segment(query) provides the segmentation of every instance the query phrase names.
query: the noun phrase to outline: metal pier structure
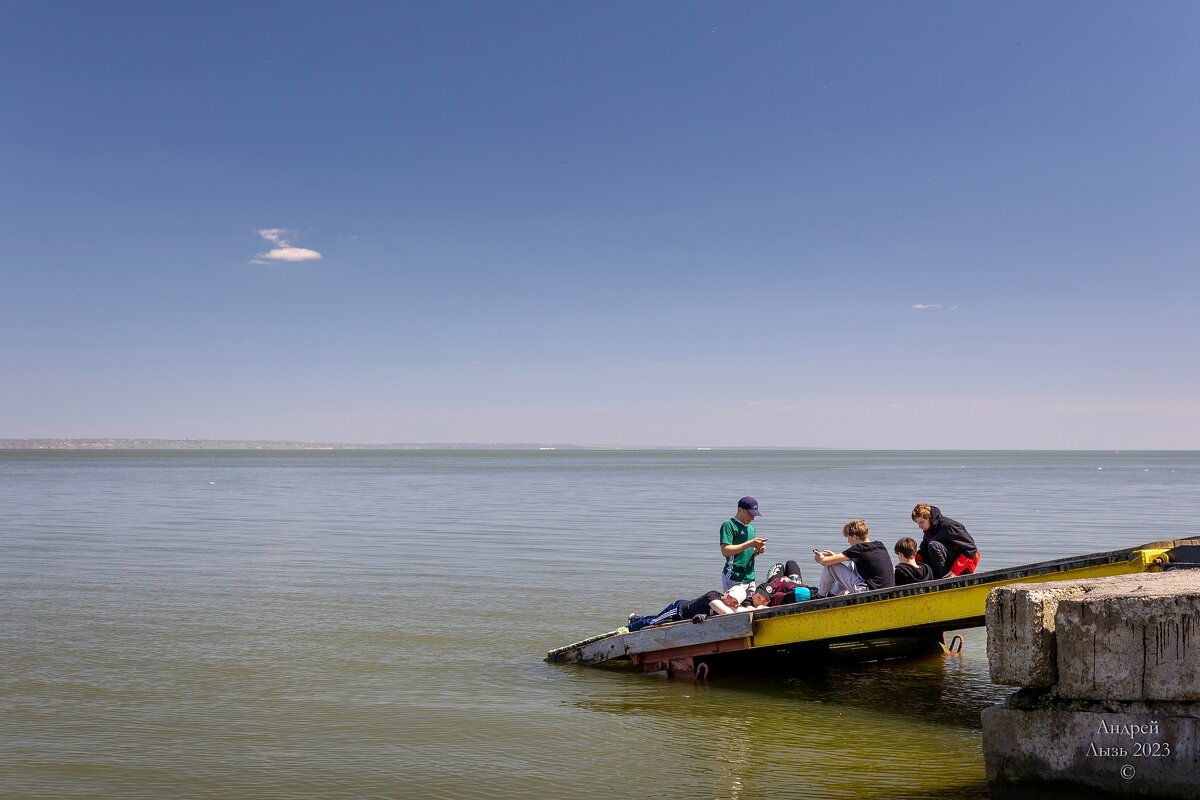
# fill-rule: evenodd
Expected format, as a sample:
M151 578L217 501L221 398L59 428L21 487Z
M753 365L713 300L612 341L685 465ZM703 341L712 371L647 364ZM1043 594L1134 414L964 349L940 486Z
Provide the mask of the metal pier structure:
M717 671L756 662L818 657L841 652L862 661L944 650L944 631L983 626L987 595L995 587L1008 584L1080 579L1182 568L1200 560L1199 537L1155 542L1136 547L1050 561L850 595L827 598L723 616L710 616L698 623L684 621L625 633L609 632L549 651L545 660L552 663L595 665L626 659L647 672L702 679Z

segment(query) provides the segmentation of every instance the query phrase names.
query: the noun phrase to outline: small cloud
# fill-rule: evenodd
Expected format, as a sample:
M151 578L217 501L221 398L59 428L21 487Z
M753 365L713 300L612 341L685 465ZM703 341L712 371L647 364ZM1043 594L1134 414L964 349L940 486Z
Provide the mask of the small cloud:
M287 242L283 238L287 233L287 229L277 228L270 228L268 229L260 229L256 231L261 237L270 242L277 244L281 244L286 246Z
M258 229L256 233L275 247L264 253L257 254L251 263L261 265L284 262L299 262L317 260L322 259L322 254L317 251L308 248L294 247L289 240L288 230L281 228Z
M912 308L919 311L938 310L942 309L942 304L913 304Z

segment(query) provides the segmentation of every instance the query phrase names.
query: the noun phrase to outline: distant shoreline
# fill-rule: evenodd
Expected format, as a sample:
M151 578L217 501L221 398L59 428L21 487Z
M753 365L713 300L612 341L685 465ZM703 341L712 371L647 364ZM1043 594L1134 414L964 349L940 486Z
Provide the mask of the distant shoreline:
M376 444L277 440L135 439L50 438L46 439L0 439L0 450L326 450L421 450L508 451L519 450L542 451L622 451L635 450L658 451L697 451L788 450L821 451L836 449L819 447L734 447L623 445L585 445L554 443L398 443Z
M27 439L0 439L0 450L71 451L397 451L605 451L720 452L756 451L773 452L927 452L951 453L1018 452L1073 453L1197 452L1189 449L1111 448L1069 450L1033 448L981 448L965 450L938 450L895 448L873 448L734 446L585 445L553 443L399 443L377 444L268 440L75 438L31 438Z

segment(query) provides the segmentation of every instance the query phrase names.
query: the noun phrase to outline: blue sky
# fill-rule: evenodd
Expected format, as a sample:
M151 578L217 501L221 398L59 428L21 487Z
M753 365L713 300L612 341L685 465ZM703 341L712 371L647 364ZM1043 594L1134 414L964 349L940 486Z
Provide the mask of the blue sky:
M1128 3L53 3L0 1L0 376L0 437L134 437L292 439L358 442L516 442L704 446L1200 448L1200 372L1197 368L1200 231L1200 5L1188 2Z

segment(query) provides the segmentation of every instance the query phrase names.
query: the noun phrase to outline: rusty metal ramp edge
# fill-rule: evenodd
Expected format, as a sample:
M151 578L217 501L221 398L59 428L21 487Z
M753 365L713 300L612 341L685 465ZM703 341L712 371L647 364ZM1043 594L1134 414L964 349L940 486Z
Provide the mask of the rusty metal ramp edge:
M546 662L594 664L613 659L648 652L750 637L753 629L753 615L750 611L722 616L711 616L698 623L687 621L652 627L629 633L612 632L547 652Z

